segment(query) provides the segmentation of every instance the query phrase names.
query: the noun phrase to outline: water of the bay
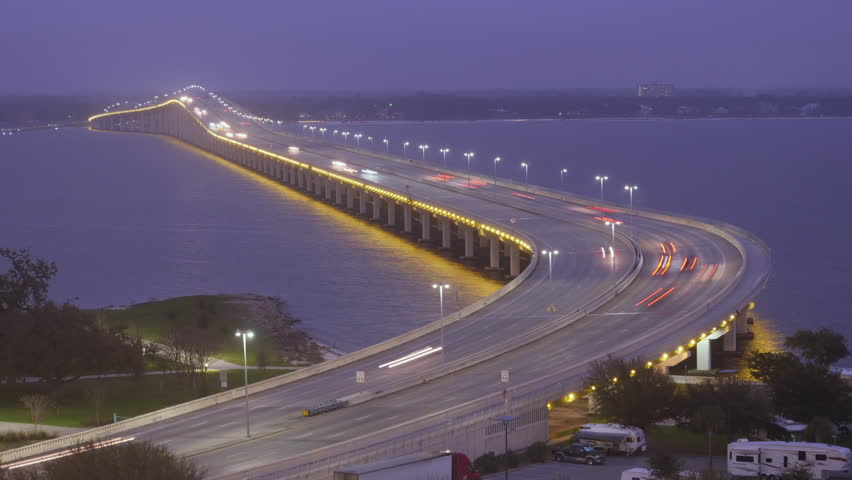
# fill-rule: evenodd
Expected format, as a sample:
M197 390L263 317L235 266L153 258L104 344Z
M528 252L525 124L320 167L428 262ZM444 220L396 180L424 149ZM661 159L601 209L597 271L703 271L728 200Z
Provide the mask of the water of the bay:
M770 283L758 301L758 315L783 333L824 326L838 330L852 340L852 315L846 302L852 295L852 248L848 247L852 224L848 219L852 206L852 119L831 119L708 119L704 120L628 119L543 121L328 124L327 139L342 142L343 138L331 134L335 128L352 132L347 141L352 145L354 133L361 133L360 146L385 151L383 139L387 138L390 152L401 156L404 142L408 141L407 157L422 160L420 145L429 145L424 159L438 166L444 161L440 149L448 148L447 165L460 171L467 168L465 152L472 152L471 169L483 175L493 175L493 159L499 156L497 175L524 184L523 161L529 165L529 182L595 197L601 194L595 176L606 175L604 198L625 205L629 199L624 185L638 185L634 198L635 206L715 219L741 226L760 236L773 251L773 271Z
M0 138L0 247L30 247L34 256L57 261L59 273L49 292L56 301L73 299L83 307L119 305L185 295L247 292L280 297L309 333L319 341L349 352L416 328L439 317L438 295L430 286L437 281L453 284L445 308L456 310L456 291L463 306L487 295L502 285L385 231L230 164L165 137L65 129L57 131L34 131Z

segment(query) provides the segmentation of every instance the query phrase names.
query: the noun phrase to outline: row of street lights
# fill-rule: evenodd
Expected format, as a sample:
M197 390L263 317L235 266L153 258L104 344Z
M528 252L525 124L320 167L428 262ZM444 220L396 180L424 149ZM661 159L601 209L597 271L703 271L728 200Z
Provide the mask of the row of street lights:
M468 175L468 187L470 187L471 181L471 159L475 157L475 153L471 152L466 152L463 154L466 160ZM604 183L610 179L605 175L596 175L595 180L600 184L600 197L603 202L604 199ZM629 193L629 208L633 210L633 194L639 187L635 185L625 185L623 189ZM565 177L568 172L568 168L561 168L559 172L560 178L560 186L563 191L563 197L564 199L565 181ZM525 179L525 191L529 191L528 175L529 171L529 163L523 162L519 165L524 169ZM497 185L497 168L498 164L502 159L498 156L493 159L493 184ZM417 146L421 153L422 162L426 160L426 153L430 147L428 144L421 144ZM303 125L303 129L309 129L312 133L317 130L324 136L327 129L323 127L319 127ZM451 150L448 148L442 148L438 150L442 155L444 168L447 168L447 155ZM351 132L345 131L333 130L333 135L340 133L346 143ZM402 142L403 152L403 158L407 153L407 149L412 143L408 141ZM352 136L356 141L356 145L360 147L360 140L364 134L358 133ZM383 138L382 141L386 148L386 153L389 153L389 148L390 142L387 138ZM373 137L368 135L367 139L373 144Z

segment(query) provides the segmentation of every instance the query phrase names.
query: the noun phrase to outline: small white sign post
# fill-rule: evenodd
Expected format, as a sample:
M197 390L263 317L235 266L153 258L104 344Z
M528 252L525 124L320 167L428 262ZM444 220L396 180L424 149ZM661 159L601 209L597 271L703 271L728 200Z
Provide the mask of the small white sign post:
M509 370L501 370L501 383L505 384L503 392L504 402L504 408L507 413L508 411L508 392L509 374Z
M362 384L365 383L365 372L363 371L356 371L356 383Z
M222 389L226 389L228 385L228 381L227 372L226 370L220 370L220 375L219 373L220 380L220 384Z

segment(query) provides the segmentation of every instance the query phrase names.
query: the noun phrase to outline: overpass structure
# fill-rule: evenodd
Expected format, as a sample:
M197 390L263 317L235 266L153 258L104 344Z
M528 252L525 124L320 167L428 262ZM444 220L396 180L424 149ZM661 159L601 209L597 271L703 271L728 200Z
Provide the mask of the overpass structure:
M512 449L546 438L548 402L582 396L581 381L589 362L611 355L644 359L646 368L664 368L696 354L699 368L710 368L710 343L720 337L725 350L735 349L737 335L746 329L745 315L767 278L771 261L767 247L750 233L723 223L618 207L533 186L523 190L488 177L472 176L364 149L352 148L288 133L274 124L248 115L224 99L193 86L170 99L129 110L108 112L90 117L91 129L169 135L271 179L465 261L512 279L504 287L483 300L404 335L324 363L249 386L253 437L246 438L240 390L229 391L82 433L0 453L3 464L70 447L82 439L121 438L149 439L207 466L211 478L330 478L335 466L425 450L449 448L475 455L502 450L502 427L492 419L507 412L518 417L512 424ZM304 417L301 413L330 399L347 406L319 416ZM510 383L501 383L503 370L509 371ZM365 383L356 383L356 372L363 372Z

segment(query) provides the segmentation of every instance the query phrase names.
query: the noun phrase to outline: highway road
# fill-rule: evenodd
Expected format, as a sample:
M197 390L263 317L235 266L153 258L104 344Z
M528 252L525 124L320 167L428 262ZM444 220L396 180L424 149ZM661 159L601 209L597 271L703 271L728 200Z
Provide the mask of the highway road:
M579 204L485 183L468 189L466 179L437 180L434 167L389 160L380 155L293 136L281 129L253 122L248 125L214 99L199 95L211 118L222 118L248 137L240 141L328 169L334 160L379 173L357 175L396 191L409 191L414 198L452 206L520 231L533 240L536 250L559 250L550 281L545 258L527 280L503 298L445 329L444 351L392 369L378 366L427 346L438 347L441 340L437 332L364 360L250 397L253 439L246 439L243 402L231 402L129 432L137 438L154 440L206 466L212 476L263 465L323 446L335 444L452 407L500 391L499 370L510 370L513 381L580 380L588 362L610 354L652 360L697 336L743 305L753 290L762 284L769 269L768 254L746 235L731 231L747 255L723 238L694 227L619 212L605 213L625 223L619 227L638 247L644 262L636 279L614 299L580 319L523 346L437 379L433 370L466 358L470 355L525 336L581 309L628 276L635 259L633 246L622 237L616 240L614 259L601 256L601 248L611 245L611 231L597 218L602 213ZM397 381L426 379L418 386L316 417L303 418L299 412L322 401L382 388ZM672 266L664 276L657 267L664 248L673 253ZM695 270L678 270L684 257L698 257ZM367 385L355 384L355 370L366 371ZM287 153L288 145L299 145L299 153ZM652 306L647 305L666 291L671 292ZM369 272L364 272L364 281L369 283ZM639 302L656 291L650 300Z

